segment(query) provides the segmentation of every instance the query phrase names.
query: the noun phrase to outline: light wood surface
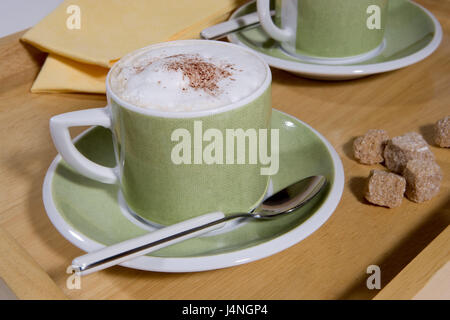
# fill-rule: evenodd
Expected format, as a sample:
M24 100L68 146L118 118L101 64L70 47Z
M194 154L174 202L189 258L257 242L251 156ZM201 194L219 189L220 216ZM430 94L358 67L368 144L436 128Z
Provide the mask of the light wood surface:
M448 227L435 239L383 289L375 296L374 300L399 299L432 299L449 298L448 294L450 289L450 227Z
M140 271L116 267L82 278L81 290L66 289L66 268L82 251L65 240L52 225L46 215L41 198L41 188L45 173L56 153L49 134L48 121L51 116L70 111L105 105L105 97L101 95L73 94L32 94L28 91L44 57L37 51L18 42L19 34L0 39L0 179L0 223L49 275L68 297L75 299L270 299L358 299L373 298L379 291L366 288L367 267L374 264L380 266L383 287L450 224L450 150L431 147L444 174L441 191L437 197L424 204L416 204L405 199L400 208L388 209L369 205L363 200L362 189L370 170L379 166L363 166L354 161L351 155L351 145L353 138L372 128L384 128L393 136L417 130L430 142L431 124L450 113L450 1L421 0L417 1L433 12L444 27L444 38L441 47L429 58L405 69L354 81L338 82L325 82L303 79L282 71L273 69L273 106L310 124L329 140L342 158L346 177L344 194L337 209L328 222L312 235L300 243L280 253L262 260L233 268L197 273L166 274Z
M67 299L62 291L53 281L49 276L12 237L0 227L0 299L11 299L15 298L22 299Z
M0 279L0 300L18 300L18 298L11 289L1 277Z
M450 300L450 261L448 261L442 268L437 271L427 283L412 299L415 300Z
M409 264L382 290L378 293L374 299L378 300L389 299L437 299L443 298L450 299L449 295L450 289L450 227L448 227Z

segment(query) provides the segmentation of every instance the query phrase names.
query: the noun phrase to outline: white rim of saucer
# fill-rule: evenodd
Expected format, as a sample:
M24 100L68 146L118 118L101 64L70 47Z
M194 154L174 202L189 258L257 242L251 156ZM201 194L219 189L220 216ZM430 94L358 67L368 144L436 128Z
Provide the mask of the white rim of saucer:
M299 53L291 53L286 50L283 46L280 46L280 50L284 52L288 56L302 60L309 63L331 65L355 64L361 62L366 61L377 56L385 49L386 45L386 39L383 37L382 41L376 48L362 54L357 55L353 56L334 58L316 57L298 54Z
M300 242L318 229L328 220L335 210L342 196L344 185L344 172L341 160L334 148L320 133L304 122L284 112L277 110L279 112L309 128L325 145L333 161L334 171L333 184L329 193L328 197L316 212L304 222L293 229L276 238L252 247L227 253L196 257L156 257L142 256L119 265L140 270L162 272L192 272L212 270L240 265L267 257L284 250ZM53 200L52 189L52 181L57 167L62 158L59 153L52 162L46 174L43 185L43 201L48 216L55 228L70 242L79 248L87 252L91 252L103 248L104 245L87 237L65 221L57 209ZM75 138L74 143L93 129L91 127Z
M400 69L418 62L426 58L434 52L439 46L442 40L442 28L439 22L432 13L422 6L410 0L406 0L416 6L426 13L432 21L434 25L435 33L433 38L427 46L408 56L398 59L390 61L371 64L361 65L356 64L350 65L336 65L310 64L294 61L286 60L270 56L255 50L261 57L263 57L270 66L291 72L302 74L306 74L318 76L353 77L361 77L373 74L381 73ZM231 34L226 38L231 42L247 48L250 48L239 40L236 34ZM239 8L231 15L229 19L236 19L239 12L246 6L250 5L252 2L245 4Z

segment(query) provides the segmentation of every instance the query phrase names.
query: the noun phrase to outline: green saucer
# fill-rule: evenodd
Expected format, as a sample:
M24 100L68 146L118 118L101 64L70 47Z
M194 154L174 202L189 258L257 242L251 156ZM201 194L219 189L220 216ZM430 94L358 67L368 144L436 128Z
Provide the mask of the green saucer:
M341 162L334 149L318 132L293 117L274 110L272 120L272 128L280 129L280 169L277 175L272 176L273 190L276 191L304 177L321 174L327 177L329 184L321 194L294 214L270 221L246 221L227 232L191 239L151 253L148 257L163 258L208 258L213 260L194 260L198 265L189 267L189 259L185 260L184 268L155 267L154 263L162 260L147 261L148 265L128 265L139 269L165 271L193 271L211 269L252 261L284 249L309 235L328 219L338 203L342 192L344 178ZM70 241L87 252L138 236L148 232L126 216L119 206L118 199L119 188L115 185L103 184L84 177L72 169L58 156L54 161L47 174L44 184L44 201L49 217L57 229ZM76 146L85 156L97 163L111 167L115 165L115 159L110 131L101 127L96 127L87 131L79 137ZM199 266L198 261L210 262Z
M233 34L227 38L232 42L250 48L260 53L270 66L281 69L303 76L313 78L335 80L343 80L357 78L372 74L390 71L405 67L415 63L427 57L437 49L442 39L442 30L438 21L429 11L417 4L407 0L389 0L388 20L385 32L384 49L374 57L360 63L341 65L330 65L313 63L303 59L289 55L282 50L277 42L272 39L259 27ZM243 15L255 12L257 5L253 2L244 5L235 11L229 19L237 19Z

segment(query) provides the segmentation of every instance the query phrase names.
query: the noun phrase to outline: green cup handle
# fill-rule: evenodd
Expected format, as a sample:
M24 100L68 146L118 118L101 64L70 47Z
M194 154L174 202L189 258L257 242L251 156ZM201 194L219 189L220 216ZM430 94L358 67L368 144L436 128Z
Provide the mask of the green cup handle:
M276 26L273 22L271 17L270 8L270 0L257 0L257 10L261 26L268 35L274 39L281 42L290 41L294 33L289 29L282 29Z
M73 168L86 177L108 184L114 184L118 182L118 177L116 173L116 169L107 167L97 164L90 160L80 153L74 145L70 137L69 128L76 126L99 125L111 129L112 125L111 117L109 113L109 107L102 108L90 109L66 113L55 116L50 119L50 130L52 138L57 150L65 161Z

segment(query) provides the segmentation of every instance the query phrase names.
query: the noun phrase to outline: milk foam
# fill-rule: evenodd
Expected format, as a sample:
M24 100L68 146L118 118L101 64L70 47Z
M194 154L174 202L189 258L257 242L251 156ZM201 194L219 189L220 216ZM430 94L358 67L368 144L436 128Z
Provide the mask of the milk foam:
M205 41L205 45L198 43L156 47L148 50L140 51L136 54L120 60L110 76L111 89L122 99L134 105L145 108L174 112L195 111L218 108L242 100L256 91L263 83L267 76L266 66L251 54L241 50L224 45ZM202 65L211 65L217 68L217 79L210 86L193 85L192 77L187 76L187 71L173 66L187 61L201 62ZM196 83L205 78L201 72L201 78L195 77Z

